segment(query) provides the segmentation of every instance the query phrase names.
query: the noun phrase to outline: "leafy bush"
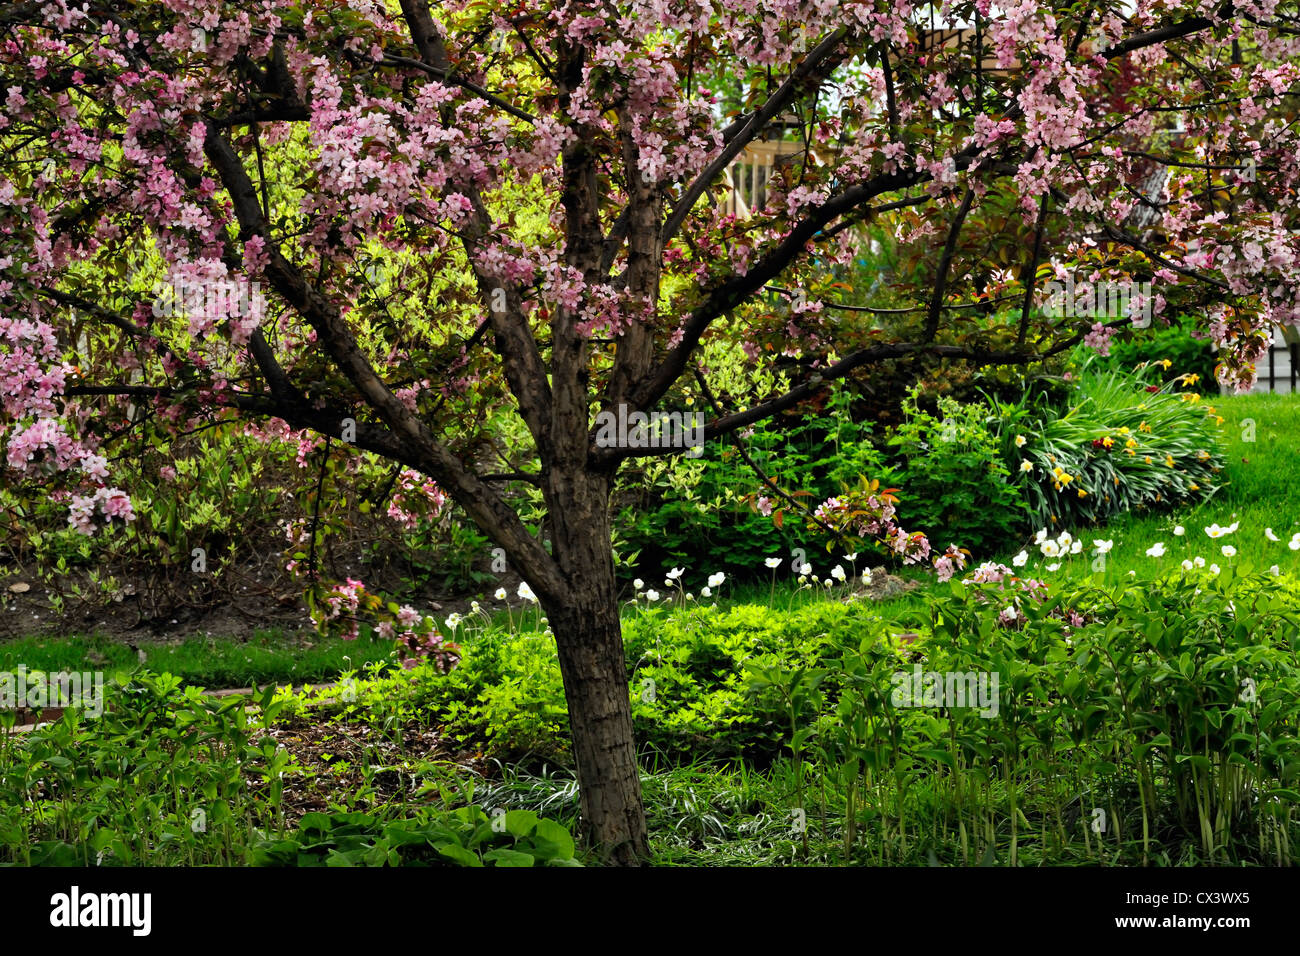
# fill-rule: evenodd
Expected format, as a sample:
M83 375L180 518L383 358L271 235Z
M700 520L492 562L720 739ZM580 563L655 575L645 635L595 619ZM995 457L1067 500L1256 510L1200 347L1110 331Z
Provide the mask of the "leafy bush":
M1192 337L1197 323L1192 316L1180 315L1168 326L1155 326L1148 330L1133 331L1127 340L1115 339L1111 341L1108 357L1095 357L1096 367L1101 370L1120 372L1130 370L1139 365L1169 360L1175 368L1198 375L1201 388L1209 394L1217 394L1218 388L1214 373L1218 355L1206 339Z
M115 680L102 716L89 720L77 709L67 710L59 720L23 735L9 735L15 712L0 710L0 862L28 865L176 865L202 863L233 865L243 862L255 829L275 829L287 756L271 739L254 742L244 697L204 698L196 687L180 691L177 677L143 674ZM271 720L280 709L266 695L266 716Z
M414 814L395 801L373 813L306 813L295 832L284 833L284 776L296 767L292 756L263 730L304 703L270 688L258 693L252 714L244 696L204 697L197 688L181 689L178 677L142 673L114 679L103 714L93 719L71 708L57 721L22 735L10 735L15 712L0 710L0 865L331 865L440 865L479 866L576 865L573 839L561 824L516 809L491 818L477 805L447 809L422 805Z
M648 566L689 562L744 576L754 574L768 556L789 554L791 548L806 544L790 524L783 528L757 517L743 499L754 491L775 499L733 445L723 442L706 443L702 459L675 456L643 465L641 475L627 478L618 499L623 503L616 522L621 542ZM745 449L760 469L781 488L807 493L808 499L824 500L863 475L874 477L889 474L882 455L871 442L871 424L852 421L847 393L837 393L828 403L825 416L799 422L785 429L773 424L742 436Z
M761 605L742 605L727 609L693 606L672 613L656 607L624 620L624 643L632 692L633 719L643 754L674 762L745 756L764 763L780 752L784 712L773 694L744 686L743 669L750 664L773 667L799 661L814 664L832 647L855 641L883 626L877 614L864 602L847 606L819 601L777 615ZM492 628L473 636L462 636L464 655L457 669L444 676L420 667L364 689L355 706L358 710L395 706L394 699L406 699L404 707L427 712L467 747L481 748L492 758L534 766L570 761L566 704L553 639L534 630L511 632Z
M912 389L904 406L905 418L887 442L900 455L891 481L900 485L900 510L909 528L937 538L942 531L944 543L951 542L980 554L995 550L1028 523L1028 513L1020 492L1015 488L1002 455L996 419L989 407L981 403L962 404L943 396L937 397L937 416L922 409L918 401L919 388Z

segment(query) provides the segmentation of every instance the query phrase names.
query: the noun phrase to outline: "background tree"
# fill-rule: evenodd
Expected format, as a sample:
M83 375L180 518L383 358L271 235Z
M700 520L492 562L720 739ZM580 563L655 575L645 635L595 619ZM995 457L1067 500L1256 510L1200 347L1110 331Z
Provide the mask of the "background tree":
M37 0L0 9L0 383L5 461L21 480L63 475L74 522L85 531L131 514L128 495L108 485L111 442L139 426L237 414L341 438L431 477L506 554L549 614L564 676L585 824L609 861L635 863L647 850L610 543L609 488L622 461L655 450L597 445L596 412L651 412L693 394L708 402L709 356L742 356L757 368L780 368L791 387L719 403L704 435L708 441L800 405L836 379L899 356L1026 365L1080 341L1101 344L1129 319L1050 315L1036 305L1045 278L1154 283L1152 309L1204 307L1225 384L1249 384L1270 321L1295 321L1295 18L1284 3L947 3L806 0L458 3L85 2ZM868 313L838 313L827 292L833 266L853 256L859 223L890 222L906 255L932 263L903 321L884 328ZM739 222L715 205L725 168L778 119L808 146L769 185L765 207ZM215 289L228 282L266 297L264 310L195 303L162 309L160 289ZM508 489L519 482L540 490L551 546L512 509ZM918 560L929 547L887 526L888 543ZM1170 174L1156 199L1141 192L1153 163ZM724 115L712 90L724 76L740 112ZM778 306L761 293L773 282L792 293Z

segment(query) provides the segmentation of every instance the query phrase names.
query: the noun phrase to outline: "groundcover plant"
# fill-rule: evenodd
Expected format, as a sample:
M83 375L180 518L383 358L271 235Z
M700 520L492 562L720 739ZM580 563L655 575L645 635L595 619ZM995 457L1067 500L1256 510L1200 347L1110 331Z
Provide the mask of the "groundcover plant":
M1040 370L1081 343L1104 352L1112 339L1191 313L1218 354L1217 381L1227 391L1249 389L1273 326L1297 320L1296 12L1276 2L914 3L812 0L458 3L33 0L0 7L0 435L6 487L35 500L53 498L76 533L111 536L139 517L114 467L134 442L166 443L219 422L242 422L253 436L398 467L399 516L456 506L521 582L510 585L555 643L583 834L597 861L635 865L650 854L629 680L611 528L611 489L630 459L693 454L780 417L818 413L830 387L888 365L910 375L989 366ZM930 727L929 759L955 773L982 759L986 770L930 792L1022 817L1015 791L1065 738L1081 750L1080 775L1132 771L1132 789L1107 795L1139 809L1142 853L1151 853L1155 822L1195 821L1210 856L1243 813L1274 855L1284 854L1272 807L1295 798L1283 770L1294 713L1268 696L1289 687L1294 627L1274 604L1250 605L1268 649L1248 705L1266 708L1268 738L1247 747L1226 714L1248 649L1230 628L1216 654L1195 629L1177 654L1148 610L1144 664L1190 683L1153 702L1149 724L1122 672L1131 649L1106 630L1072 671L1104 700L1066 682L1064 627L1085 628L1136 597L1097 595L1072 607L1042 605L1038 582L989 564L933 611L926 634L967 669L1002 673L1004 738ZM875 691L832 695L823 668L760 673L799 761L828 699L846 730L825 752L843 768L851 852L856 806L886 828L891 855L907 859L913 809L888 805L878 772L890 774L899 801L914 766L891 758L908 739ZM824 502L754 477L753 507L945 581L973 570L965 544L910 525L901 495L869 476ZM495 822L471 813L383 828L347 818L310 817L300 842L256 846L264 859L311 857L312 834L334 832L332 852L382 863L410 841L438 841L443 858L568 861L572 851L558 829L518 815L503 823L527 848L481 849ZM361 578L321 581L314 558L338 529L316 522L293 544L317 625L354 638L362 625L399 643L413 672L456 673L458 625L380 596ZM173 786L238 789L222 747L254 748L274 809L281 766L272 739L245 740L244 717L227 718L204 773ZM870 302L850 304L844 274L883 225L893 263ZM18 789L28 802L75 787L81 771L50 749ZM173 687L127 684L140 715L168 709ZM1099 714L1118 706L1126 732L1092 740ZM841 671L881 677L884 668L865 647ZM1159 607L1206 611L1184 583ZM707 646L677 663L710 682ZM1219 743L1253 768L1219 775ZM1018 651L1048 676L1012 680ZM303 494L319 494L325 465L304 471ZM862 573L836 563L823 591ZM1194 678L1203 664L1217 675L1204 700ZM184 557L200 573L208 554L200 541ZM770 558L772 589L793 558ZM217 719L191 699L185 721ZM667 414L682 428L648 433Z

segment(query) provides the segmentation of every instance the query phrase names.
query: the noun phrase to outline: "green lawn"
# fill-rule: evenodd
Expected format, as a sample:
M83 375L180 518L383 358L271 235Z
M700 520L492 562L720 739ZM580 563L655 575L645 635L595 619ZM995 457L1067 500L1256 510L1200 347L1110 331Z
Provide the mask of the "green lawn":
M145 667L156 673L170 673L191 684L212 688L244 687L257 683L298 683L331 680L366 663L389 658L393 643L364 637L350 643L337 638L302 639L273 631L260 631L248 641L193 636L172 644L141 644L146 656ZM133 669L138 663L137 653L119 639L99 635L62 638L25 637L0 644L0 671L12 671L24 664L28 671L39 670L50 672L96 669Z

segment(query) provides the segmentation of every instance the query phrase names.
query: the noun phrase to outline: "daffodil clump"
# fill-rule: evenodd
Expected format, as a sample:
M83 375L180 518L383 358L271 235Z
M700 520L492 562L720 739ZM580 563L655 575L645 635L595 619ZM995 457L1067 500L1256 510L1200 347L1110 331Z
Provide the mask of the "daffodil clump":
M1191 388L1199 378L1193 374L1177 376L1160 384L1140 384L1169 370L1167 360L1138 368L1136 384L1132 375L1086 372L1065 413L1044 412L1035 420L1019 420L1008 448L1019 480L1038 522L1052 529L1101 523L1123 512L1169 507L1209 497L1217 489L1224 462L1219 428L1224 419Z

